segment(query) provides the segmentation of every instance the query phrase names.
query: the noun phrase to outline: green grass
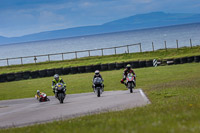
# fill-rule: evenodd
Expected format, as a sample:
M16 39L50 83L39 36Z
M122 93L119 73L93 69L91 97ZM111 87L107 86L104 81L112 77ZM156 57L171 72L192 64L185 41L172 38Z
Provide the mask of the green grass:
M163 66L155 68L147 68L135 69L137 76L137 87L143 89L152 103L146 106L121 111L104 113L102 114L97 114L76 118L67 120L59 121L20 128L13 128L5 130L0 130L0 132L7 132L5 133L14 132L41 132L41 131L50 133L59 132L75 132L73 133L82 132L80 133L89 132L94 133L99 132L124 133L128 132L145 133L143 132L152 133L167 133L172 132L179 133L177 132L186 133L194 132L196 133L200 132L200 95L200 63L193 63L189 64L167 66ZM44 87L46 92L50 93L50 89L45 88L47 84L50 84L50 78L45 78L41 79L38 79L14 82L0 84L0 91L6 94L17 86L19 88L11 92L15 94L20 91L26 91L27 88L23 88L20 84L27 84L29 92L35 92L35 87ZM68 82L68 93L86 92L91 91L91 83L92 73L87 74L80 74L63 76L64 80ZM124 89L124 85L120 85L119 81L122 75L122 70L117 70L113 71L101 72L105 80L105 90L113 90ZM42 84L38 84L33 87L30 87L38 82L43 82ZM29 97L29 94L23 93L27 96L20 96L23 97ZM75 79L80 80L80 82L76 83ZM7 93L4 89L8 89ZM9 99L8 97L4 98L5 99ZM35 94L31 94L32 97Z
M188 47L179 48L178 50L176 49L168 49L167 51L163 50L158 50L154 52L149 52L135 53L127 54L111 55L107 56L91 57L86 57L77 59L61 61L46 62L35 64L15 65L7 67L0 67L0 74L7 73L15 72L28 71L32 71L45 69L56 68L74 66L79 66L96 64L100 64L117 62L143 60L148 60L156 58L157 59L163 59L176 58L180 57L191 56L200 55L200 46L196 46L192 48L192 49Z
M167 66L163 66L155 68L153 67L136 69L134 70L137 76L137 87L139 87L145 89L150 87L151 86L158 85L161 83L170 82L174 82L174 80L180 79L184 79L191 76L200 74L199 69L200 67L198 63L194 63L190 64L179 65ZM9 82L0 83L0 100L3 100L21 98L34 97L35 92L39 89L40 90L44 92L48 95L53 95L51 87L51 84L53 77L45 77L47 78L42 78L25 80ZM61 76L63 79L67 84L67 93L70 94L78 93L91 92L92 90L91 86L92 84L93 73L82 73L84 74L65 75ZM101 72L105 82L104 81L105 86L105 90L118 90L125 89L124 85L119 84L120 80L122 77L123 70L115 70L111 71L107 71ZM181 67L182 69L179 68Z

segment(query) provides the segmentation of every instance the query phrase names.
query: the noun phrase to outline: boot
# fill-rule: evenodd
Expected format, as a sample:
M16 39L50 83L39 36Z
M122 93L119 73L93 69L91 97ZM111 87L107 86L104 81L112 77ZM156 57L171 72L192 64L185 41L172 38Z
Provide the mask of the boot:
M128 83L124 82L124 85L127 86L127 84Z
M56 91L55 94L55 98L58 98L58 95Z
M93 83L92 87L94 92L95 92L95 87Z

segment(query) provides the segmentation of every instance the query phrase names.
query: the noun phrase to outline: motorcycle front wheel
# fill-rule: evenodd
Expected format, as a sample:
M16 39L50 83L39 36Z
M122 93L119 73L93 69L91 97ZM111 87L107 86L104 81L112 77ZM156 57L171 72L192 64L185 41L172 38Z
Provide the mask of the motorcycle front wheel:
M40 96L39 101L40 102L42 102L42 98Z
M128 85L127 85L130 90L130 93L133 93L133 88L132 83L129 82Z
M63 93L59 93L58 96L58 100L59 98L60 103L63 103L64 98L64 94Z
M134 88L130 87L130 93L133 93L133 89Z
M98 89L97 93L97 97L100 97L100 89Z

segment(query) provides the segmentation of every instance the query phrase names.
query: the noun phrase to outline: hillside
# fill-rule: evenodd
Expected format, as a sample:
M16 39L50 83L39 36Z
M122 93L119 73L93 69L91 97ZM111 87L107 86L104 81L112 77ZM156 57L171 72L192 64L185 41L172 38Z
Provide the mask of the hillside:
M42 40L55 39L71 37L98 34L115 32L131 30L142 29L158 27L162 27L166 26L177 25L192 23L200 23L200 14L180 13L175 13L153 12L154 13L142 14L136 15L109 22L101 25L92 26L78 27L65 29L61 30L49 31L33 34L23 36L19 37L13 37L9 38L1 37L0 35L0 45L3 44L16 43L32 41L38 41Z

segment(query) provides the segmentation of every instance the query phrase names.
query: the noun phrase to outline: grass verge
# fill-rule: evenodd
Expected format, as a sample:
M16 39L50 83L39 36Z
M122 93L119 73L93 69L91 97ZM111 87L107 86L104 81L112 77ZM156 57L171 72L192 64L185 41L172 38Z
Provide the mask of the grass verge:
M14 132L46 132L50 133L59 132L72 132L76 133L79 132L83 133L88 132L92 133L101 132L122 133L127 132L142 133L146 132L151 133L161 133L178 132L185 133L196 132L196 133L200 132L200 111L199 113L200 105L200 90L200 70L199 72L200 64L198 63L190 63L192 64L175 65L169 66L165 66L154 68L153 67L149 68L136 69L137 79L137 86L143 89L149 98L151 100L152 104L142 107L135 108L122 111L91 115L67 120L59 121L20 128L13 128L4 130L0 130L0 132L7 132L5 133ZM85 92L90 91L91 86L90 79L92 75L91 73L89 74L80 74L64 76L62 77L69 82L69 88L68 91L70 93ZM124 88L123 86L117 85L121 76L122 71L118 70L119 71L112 71L102 72L103 77L105 78L105 82L106 90L115 90ZM11 82L11 84L19 85L20 86L22 82L26 84L29 80L26 81ZM30 82L28 85L32 86L39 79L30 80ZM79 83L75 82L80 79L83 80ZM10 92L12 88L10 88L8 82L7 84ZM0 85L1 93L4 89ZM42 79L44 81L49 79L47 78ZM1 85L7 83L1 83ZM35 90L33 88L29 90ZM21 91L20 89L15 91ZM85 90L88 86L89 88ZM41 84L37 84L40 86Z
M63 67L78 66L100 64L117 62L143 60L148 60L156 58L157 59L165 59L183 57L188 56L192 56L199 55L200 53L200 46L196 46L192 48L192 49L188 47L179 48L178 50L176 49L168 49L167 51L163 50L158 50L154 52L145 52L139 53L121 54L117 55L101 56L95 57L97 56L91 57L86 57L77 59L61 61L56 61L39 63L35 64L15 65L3 67L0 67L0 74L7 73L16 72L27 71L44 70L42 69L58 68Z

